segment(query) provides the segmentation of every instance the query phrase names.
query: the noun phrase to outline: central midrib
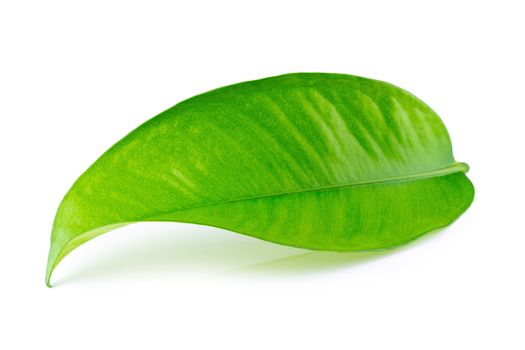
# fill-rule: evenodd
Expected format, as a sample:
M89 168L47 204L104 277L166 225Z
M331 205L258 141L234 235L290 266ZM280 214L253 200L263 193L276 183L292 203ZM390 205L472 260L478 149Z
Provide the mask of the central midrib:
M423 179L427 178L443 176L459 172L468 172L469 168L468 164L460 162L457 162L447 167L436 169L430 171L393 177L373 179L369 180L355 181L348 184L340 184L316 187L305 189L286 192L279 192L268 194L253 196L239 198L214 202L187 208L181 208L173 211L151 216L137 221L154 221L172 213L197 209L213 206L251 200L290 195L312 192L317 192L334 190L352 187L363 186L375 184L392 183Z

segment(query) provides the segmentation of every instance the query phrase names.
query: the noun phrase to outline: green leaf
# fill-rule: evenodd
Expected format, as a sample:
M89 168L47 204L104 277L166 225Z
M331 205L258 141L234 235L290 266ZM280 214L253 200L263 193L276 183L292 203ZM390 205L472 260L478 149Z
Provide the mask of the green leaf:
M242 83L218 89L183 101L140 126L108 150L78 179L60 204L53 226L46 279L49 286L52 271L60 261L76 247L101 234L128 224L144 221L177 221L215 226L276 243L316 250L351 251L388 248L404 244L429 231L448 225L467 209L473 199L474 189L465 174L469 166L454 161L449 136L441 120L428 106L406 91L387 83L349 75L314 73L297 73Z

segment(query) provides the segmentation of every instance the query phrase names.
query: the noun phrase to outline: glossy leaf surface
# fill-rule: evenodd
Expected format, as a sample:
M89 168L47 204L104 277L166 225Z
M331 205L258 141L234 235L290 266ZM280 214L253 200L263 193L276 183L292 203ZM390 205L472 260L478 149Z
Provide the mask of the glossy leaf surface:
M387 248L404 244L431 230L448 225L467 209L473 199L474 189L465 174L467 166L454 160L447 130L437 115L426 105L408 92L387 83L348 75L315 73L297 73L242 83L218 89L183 101L137 128L107 151L78 179L60 204L53 227L46 279L48 286L51 273L61 259L81 244L114 228L140 221L180 221L215 226L281 244L319 250L352 251Z

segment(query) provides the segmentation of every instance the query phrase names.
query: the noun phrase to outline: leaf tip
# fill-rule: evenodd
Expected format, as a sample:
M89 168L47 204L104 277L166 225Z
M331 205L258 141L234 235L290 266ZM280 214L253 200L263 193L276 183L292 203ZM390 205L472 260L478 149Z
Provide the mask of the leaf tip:
M47 287L51 288L52 286L50 282L52 274L55 268L59 261L60 261L57 246L52 243L50 249L48 257L46 272L45 281Z
M53 270L53 263L52 259L49 259L48 261L48 265L46 270L45 283L47 287L52 288L50 281Z

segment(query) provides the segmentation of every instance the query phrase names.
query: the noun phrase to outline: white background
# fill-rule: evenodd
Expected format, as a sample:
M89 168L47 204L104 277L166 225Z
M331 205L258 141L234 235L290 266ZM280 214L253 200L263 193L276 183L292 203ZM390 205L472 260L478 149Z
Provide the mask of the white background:
M0 199L1 203L0 250L0 349L525 349L525 258L523 165L525 92L524 13L519 1L283 1L122 1L2 1L0 7ZM469 163L477 195L471 208L449 228L389 253L360 254L314 253L267 243L221 230L182 224L137 224L97 238L69 255L56 270L52 290L43 284L51 224L59 202L74 180L106 149L138 125L181 100L219 86L285 73L305 71L348 73L389 81L416 94L440 114L452 137L456 159Z

